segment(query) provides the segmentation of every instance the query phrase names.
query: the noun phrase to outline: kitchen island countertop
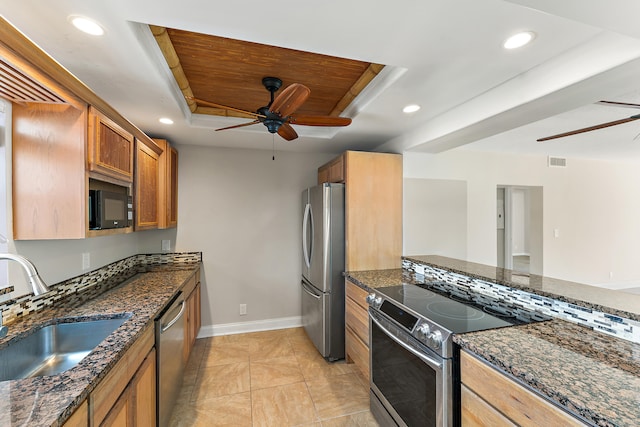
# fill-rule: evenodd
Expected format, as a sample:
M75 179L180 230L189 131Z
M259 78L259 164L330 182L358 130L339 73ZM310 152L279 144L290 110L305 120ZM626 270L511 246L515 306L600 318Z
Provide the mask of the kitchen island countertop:
M600 426L637 426L640 420L640 345L594 331L589 328L558 319L554 319L546 322L454 335L454 342L485 360L495 367L557 404L592 424ZM416 282L412 273L402 269L345 272L347 279L365 289L371 291L383 286L391 286Z
M153 320L183 285L199 269L200 263L174 265L150 266L146 272L136 274L122 284L86 302L78 304L56 304L9 325L9 336L2 341L27 333L31 328L63 318L80 320L101 319L126 315L132 315L91 353L73 368L56 375L0 382L0 426L60 426L85 399L147 327L153 327Z

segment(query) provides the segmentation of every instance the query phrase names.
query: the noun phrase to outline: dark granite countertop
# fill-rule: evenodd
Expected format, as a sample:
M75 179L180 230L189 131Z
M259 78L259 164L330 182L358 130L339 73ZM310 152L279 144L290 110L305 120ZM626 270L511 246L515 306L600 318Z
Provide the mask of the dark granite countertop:
M600 426L640 426L640 345L593 331L588 328L559 319L550 321L514 327L475 332L454 336L454 342L485 359L500 370L515 378L525 385L591 423Z
M364 271L346 272L345 277L365 290L370 291L376 288L388 286L400 285L404 283L412 283L411 275L402 269L390 269L386 270L374 270Z
M547 398L595 425L604 426L640 426L640 345L594 331L588 328L559 319L554 319L546 322L454 335L454 342L483 358L499 369L512 376ZM415 283L413 273L400 269L345 272L345 278L367 290L406 283ZM461 268L454 271L466 274ZM446 269L442 264L434 266Z
M422 255L418 256L403 256L404 259L465 275L471 277L490 281L510 287L586 307L635 320L640 321L640 295L569 281L532 274L527 274L502 268L434 255Z
M126 313L132 316L75 367L57 375L0 382L0 426L59 426L70 416L141 334L177 292L183 283L193 275L201 264L193 263L189 265L175 265L149 266L146 272L137 274L119 286L81 304L59 304L28 316L10 325L8 338L0 340L0 345L10 339L28 332L31 328L56 322L60 318L81 320L119 317Z

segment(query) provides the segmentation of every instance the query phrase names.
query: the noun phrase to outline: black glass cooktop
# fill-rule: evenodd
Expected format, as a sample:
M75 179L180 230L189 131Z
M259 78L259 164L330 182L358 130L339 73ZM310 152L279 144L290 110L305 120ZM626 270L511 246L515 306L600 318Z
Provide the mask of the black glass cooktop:
M462 333L527 323L545 319L534 316L528 318L520 314L516 316L499 305L487 303L485 298L484 304L477 304L472 301L460 302L425 288L410 284L378 288L375 291L402 305L424 318L429 320L454 333Z

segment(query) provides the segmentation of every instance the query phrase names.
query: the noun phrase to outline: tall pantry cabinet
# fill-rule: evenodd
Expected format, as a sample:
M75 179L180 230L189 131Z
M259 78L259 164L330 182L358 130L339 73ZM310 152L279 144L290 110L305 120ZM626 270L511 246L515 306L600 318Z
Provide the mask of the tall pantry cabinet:
M345 184L345 271L357 271L401 268L402 242L402 201L403 177L402 156L397 154L347 151L318 169L318 183L329 182L341 182ZM346 306L345 345L347 362L354 362L365 376L369 378L368 331L368 319L366 299L367 291L348 281L345 281Z

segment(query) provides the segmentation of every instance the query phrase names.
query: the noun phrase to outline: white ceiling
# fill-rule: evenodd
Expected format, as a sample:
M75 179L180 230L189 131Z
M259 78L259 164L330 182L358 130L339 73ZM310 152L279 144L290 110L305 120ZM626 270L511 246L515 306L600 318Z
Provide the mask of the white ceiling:
M223 132L213 131L221 122L191 121L166 69L159 66L160 54L141 24L151 24L390 65L407 71L357 113L351 126L337 130L330 139L304 135L292 143L275 138L276 150L337 152L348 149L437 152L459 146L476 149L601 158L628 158L638 155L640 121L542 144L534 142L536 138L638 114L639 110L591 105L600 99L640 103L640 28L637 24L640 8L638 0L617 0L614 7L606 0L511 0L401 0L373 3L368 0L327 0L320 2L239 0L224 2L205 0L0 0L1 14L145 132L153 136L166 137L177 143L229 147L271 149L273 136L258 126ZM81 14L99 21L107 31L100 39L80 33L67 22L68 15ZM534 43L520 50L507 52L500 46L506 37L523 29L538 33ZM401 113L402 106L417 102L423 109L411 115ZM176 123L169 127L158 122L159 117L171 117ZM236 124L233 118L223 119L222 124Z

